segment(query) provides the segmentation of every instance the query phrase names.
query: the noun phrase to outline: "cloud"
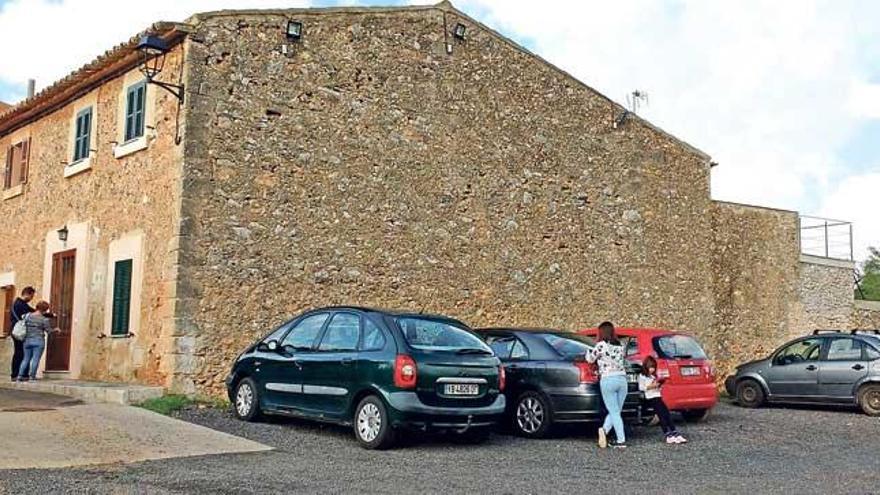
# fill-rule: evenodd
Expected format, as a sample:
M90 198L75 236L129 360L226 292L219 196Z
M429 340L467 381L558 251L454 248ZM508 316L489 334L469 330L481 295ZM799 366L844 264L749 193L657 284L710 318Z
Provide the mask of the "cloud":
M869 242L880 245L879 219L863 217L857 201L831 205L831 198L854 186L855 175L879 169L846 162L839 153L870 119L880 119L880 87L875 66L880 38L880 2L858 1L747 0L736 2L693 0L645 1L485 0L456 0L454 4L514 39L525 40L529 48L615 100L624 103L629 90L648 90L651 104L639 112L654 123L710 154L722 165L712 170L714 198L813 212L834 211L836 216L856 220L856 231L872 236ZM42 88L157 20L183 20L194 12L230 8L302 7L314 2L290 0L155 0L138 2L103 0L0 0L0 91L12 84L21 89L28 77L35 77ZM322 3L364 3L348 0Z
M878 218L876 197L880 192L880 165L875 172L851 176L844 179L838 184L832 192L825 197L818 211L820 215L832 218L841 218L853 222L853 245L856 259L865 259L868 254L868 246L880 247L880 222Z

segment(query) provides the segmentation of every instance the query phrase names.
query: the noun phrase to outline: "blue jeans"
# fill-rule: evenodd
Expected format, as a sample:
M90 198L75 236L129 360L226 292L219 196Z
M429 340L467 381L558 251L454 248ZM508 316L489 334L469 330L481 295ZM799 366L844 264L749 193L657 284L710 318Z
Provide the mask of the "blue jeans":
M628 384L626 376L620 375L601 378L600 383L601 394L606 408L608 412L603 424L603 429L607 432L614 431L618 442L625 442L625 433L621 413L628 391Z
M19 369L18 376L19 379L29 378L35 380L40 361L45 346L45 342L41 340L29 340L24 341L24 355Z

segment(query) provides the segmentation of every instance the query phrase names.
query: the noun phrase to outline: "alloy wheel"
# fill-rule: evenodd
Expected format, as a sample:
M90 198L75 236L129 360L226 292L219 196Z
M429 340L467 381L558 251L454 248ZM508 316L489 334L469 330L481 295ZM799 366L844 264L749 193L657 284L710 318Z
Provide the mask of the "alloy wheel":
M520 429L526 433L533 434L539 430L544 421L544 409L539 400L533 397L527 397L518 404L516 415L517 423Z
M382 419L379 409L373 403L367 403L362 407L358 413L357 422L357 431L362 440L366 442L371 442L379 435L382 424Z
M742 397L745 401L750 402L754 402L757 397L757 392L754 386L749 385L744 387L742 391Z
M242 383L239 387L236 396L235 405L239 416L246 417L250 413L254 403L254 392L249 383Z
M880 410L880 390L875 389L868 392L866 398L866 402L871 409L876 410Z

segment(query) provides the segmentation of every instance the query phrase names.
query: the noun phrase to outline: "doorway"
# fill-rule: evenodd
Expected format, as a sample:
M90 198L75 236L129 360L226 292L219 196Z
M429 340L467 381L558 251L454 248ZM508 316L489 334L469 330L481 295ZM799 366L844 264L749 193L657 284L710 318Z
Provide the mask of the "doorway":
M70 356L73 313L76 249L73 249L53 254L52 263L50 299L52 310L56 317L55 326L62 331L50 334L48 338L46 357L46 371L67 372L70 368Z

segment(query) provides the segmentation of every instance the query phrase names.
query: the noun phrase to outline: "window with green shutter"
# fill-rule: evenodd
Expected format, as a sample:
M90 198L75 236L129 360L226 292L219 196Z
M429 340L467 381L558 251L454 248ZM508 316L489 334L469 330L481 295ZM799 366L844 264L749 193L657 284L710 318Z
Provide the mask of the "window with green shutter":
M92 108L90 107L79 112L76 117L75 122L75 129L74 152L73 161L76 162L84 159L88 157L90 152L90 135L92 120Z
M126 93L125 132L124 138L126 142L140 137L144 135L144 129L146 89L146 82L142 81L129 87Z
M112 335L128 335L129 329L132 273L132 260L128 259L115 262L113 293L112 323L111 332Z

